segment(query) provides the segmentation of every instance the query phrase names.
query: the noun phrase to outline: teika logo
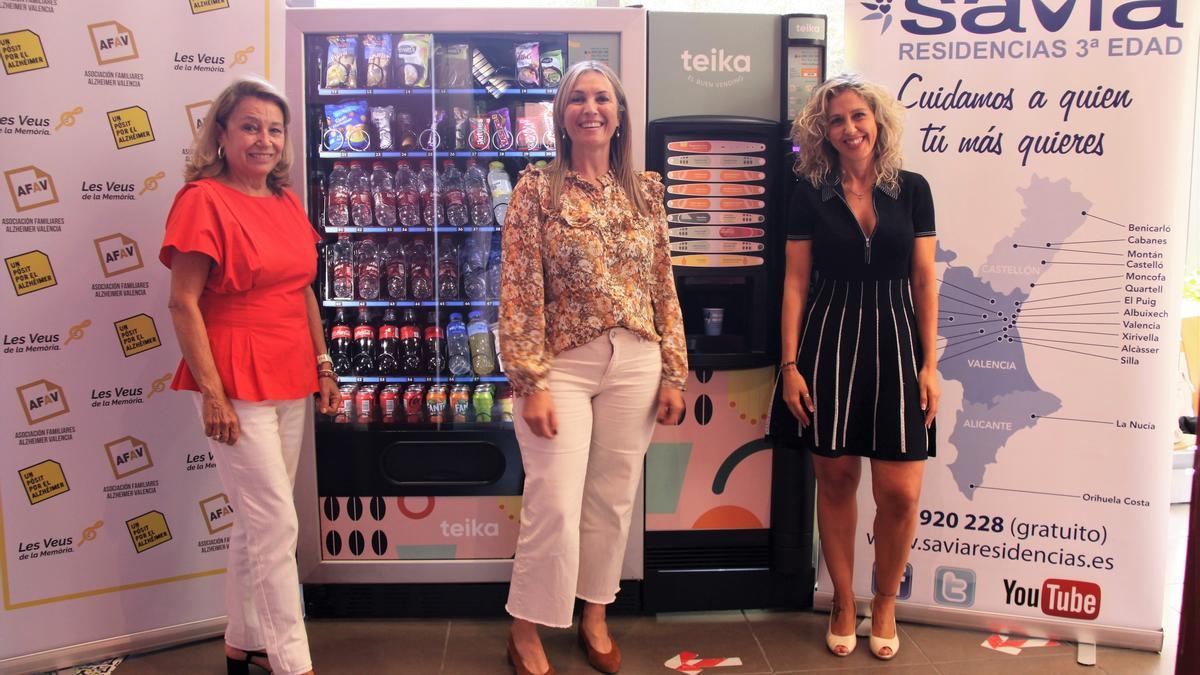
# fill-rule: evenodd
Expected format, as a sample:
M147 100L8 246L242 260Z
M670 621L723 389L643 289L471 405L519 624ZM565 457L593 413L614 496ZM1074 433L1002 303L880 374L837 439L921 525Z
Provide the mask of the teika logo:
M1007 0L984 4L984 0L906 0L902 9L914 18L901 18L898 23L907 33L923 36L943 35L959 30L974 34L1021 33L1040 28L1051 33L1059 32L1072 22L1086 21L1088 31L1102 31L1114 26L1126 30L1149 30L1161 27L1180 28L1184 25L1178 18L1178 0L1059 0ZM881 20L883 34L892 24L892 0L861 3L869 12L860 19L864 21Z
M726 53L724 49L710 49L708 54L693 54L686 49L680 54L684 70L690 72L729 72L744 73L751 72L751 56L744 54Z
M500 533L498 524L494 522L482 522L472 518L467 518L459 523L441 522L440 526L444 537L497 537Z
M1064 579L1048 579L1043 582L1041 592L1041 610L1048 615L1074 619L1093 620L1097 618L1100 610L1101 596L1101 587L1096 583Z

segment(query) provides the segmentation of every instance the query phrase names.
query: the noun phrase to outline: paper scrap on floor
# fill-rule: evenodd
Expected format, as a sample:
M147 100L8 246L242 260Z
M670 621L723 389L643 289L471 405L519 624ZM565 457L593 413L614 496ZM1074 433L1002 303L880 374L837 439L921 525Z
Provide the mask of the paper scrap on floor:
M1044 639L1019 637L1015 638L1010 638L1006 635L992 634L981 645L982 647L1012 655L1019 655L1022 649L1040 647L1051 647L1060 645L1057 641Z
M668 668L687 675L697 675L707 668L711 668L743 665L741 659L737 657L700 658L698 654L684 651L668 659L664 664Z

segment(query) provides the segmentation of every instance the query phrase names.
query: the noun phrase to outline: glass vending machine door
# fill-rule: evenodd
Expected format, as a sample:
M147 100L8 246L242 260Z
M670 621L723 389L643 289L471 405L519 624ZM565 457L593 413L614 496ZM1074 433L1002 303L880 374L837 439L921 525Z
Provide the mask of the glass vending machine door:
M345 405L335 417L318 421L317 466L322 509L323 560L508 558L514 554L521 485L520 460L512 430L512 393L504 373L497 338L502 229L513 184L524 166L554 157L552 103L569 43L566 33L416 33L306 34L306 100L311 212L325 239L318 290Z

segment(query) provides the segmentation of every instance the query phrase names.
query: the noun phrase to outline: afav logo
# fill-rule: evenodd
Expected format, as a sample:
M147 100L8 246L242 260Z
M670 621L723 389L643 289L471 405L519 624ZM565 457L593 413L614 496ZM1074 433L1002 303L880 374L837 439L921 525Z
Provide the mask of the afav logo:
M234 512L226 494L219 493L199 502L200 508L205 520L206 527L211 535L232 527Z
M982 35L1005 33L1024 33L1031 29L1041 29L1054 34L1069 25L1086 22L1087 30L1095 32L1114 27L1125 30L1149 30L1162 27L1181 28L1183 24L1178 18L1178 0L1061 0L1056 3L1049 0L998 0L985 5L983 0L904 0L904 10L911 18L899 19L899 25L911 35L932 36L944 35L960 29L967 33ZM860 19L864 21L880 20L883 33L892 23L892 0L861 3L869 12Z
M101 267L106 278L132 271L143 267L143 262L138 245L136 241L120 233L116 233L111 235L93 240Z
M52 204L58 203L58 197L52 176L32 164L3 172L16 211L20 212Z
M104 65L138 58L139 54L132 31L115 20L87 25L98 64Z
M710 50L708 54L697 54L693 55L690 51L685 49L680 55L684 70L688 72L713 72L744 73L751 72L751 56L744 54L726 53L724 49L715 48Z
M70 412L63 388L48 380L40 379L18 387L16 391L29 425L33 425Z
M146 469L152 468L153 463L148 446L145 442L132 436L126 436L105 444L105 449L115 478L122 479Z
M212 100L205 100L186 105L185 110L187 114L189 124L194 140L198 139L211 105Z

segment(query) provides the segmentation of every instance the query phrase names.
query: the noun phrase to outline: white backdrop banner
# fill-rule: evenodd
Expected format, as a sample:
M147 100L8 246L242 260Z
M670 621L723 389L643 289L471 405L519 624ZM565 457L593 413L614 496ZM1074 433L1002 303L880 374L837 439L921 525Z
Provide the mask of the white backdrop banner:
M235 75L268 72L272 24L281 28L281 3L264 0L174 0L146 3L23 0L0 2L0 89L0 164L5 184L0 190L3 260L9 279L3 282L2 406L4 451L0 455L0 671L24 670L170 641L164 629L207 621L209 634L220 627L228 534L233 517L189 398L166 389L180 356L166 308L170 278L157 259L166 213L182 181L180 170L211 99ZM72 645L101 644L74 652Z
M928 177L937 211L939 296L938 343L943 391L936 458L928 463L916 537L903 587L902 615L1157 649L1161 636L1172 426L1172 380L1176 371L1196 92L1198 2L1101 0L1021 0L950 3L931 0L846 2L848 61L853 69L890 89L907 109L904 144L907 167ZM872 594L872 499L863 481L856 565L856 594ZM822 569L820 598L827 599L828 575Z

